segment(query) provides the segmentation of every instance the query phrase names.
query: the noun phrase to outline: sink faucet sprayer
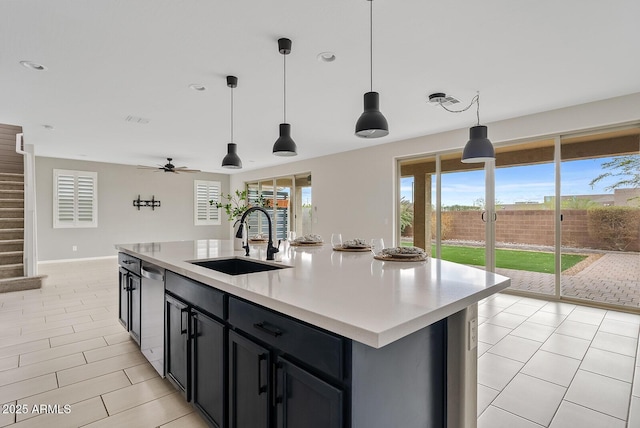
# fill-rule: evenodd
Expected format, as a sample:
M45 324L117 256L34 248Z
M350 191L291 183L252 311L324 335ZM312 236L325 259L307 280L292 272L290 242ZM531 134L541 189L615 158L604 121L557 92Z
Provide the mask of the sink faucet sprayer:
M269 234L267 248L267 260L274 260L274 254L280 251L273 246L272 231L272 223L271 219L267 210L261 207L251 207L245 211L240 220L240 225L235 237L243 239L243 230L245 226L245 219L247 215L254 211L259 211L264 213L267 218L268 224L268 228ZM247 229L246 238L246 242L243 243L243 247L246 251L245 256L249 256L249 241L248 227Z

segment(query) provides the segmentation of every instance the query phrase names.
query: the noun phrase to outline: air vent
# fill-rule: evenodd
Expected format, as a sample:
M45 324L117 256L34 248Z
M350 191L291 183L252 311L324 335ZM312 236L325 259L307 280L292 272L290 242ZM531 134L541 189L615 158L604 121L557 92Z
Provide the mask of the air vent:
M150 119L143 118L130 115L125 118L126 123L127 122L128 122L140 124L148 124L150 121Z
M460 101L454 97L443 93L433 93L428 96L428 103L435 106L443 105L444 106L449 106L460 103Z

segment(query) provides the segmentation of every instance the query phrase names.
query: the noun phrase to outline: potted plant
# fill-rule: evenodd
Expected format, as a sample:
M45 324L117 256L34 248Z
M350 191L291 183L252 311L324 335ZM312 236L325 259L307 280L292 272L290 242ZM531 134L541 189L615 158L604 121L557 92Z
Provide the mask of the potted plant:
M234 194L230 193L226 195L221 193L220 203L213 200L209 201L210 205L214 205L218 208L223 208L227 215L230 222L234 221L233 225L234 233L234 250L242 250L242 240L238 238L235 238L241 217L251 206L264 206L265 200L260 193L255 204L249 203L247 190L236 190Z
M218 208L224 208L229 221L239 220L242 215L250 206L247 200L247 190L242 191L236 190L234 194L225 195L223 192L221 195L221 202L217 202L213 200L209 201L210 205L214 205ZM227 203L221 203L225 201Z

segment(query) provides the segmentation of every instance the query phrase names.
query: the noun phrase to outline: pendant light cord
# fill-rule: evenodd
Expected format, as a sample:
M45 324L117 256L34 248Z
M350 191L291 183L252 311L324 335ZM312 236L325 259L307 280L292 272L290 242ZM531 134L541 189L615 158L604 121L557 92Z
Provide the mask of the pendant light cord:
M476 110L477 119L477 125L480 125L480 118L479 114L480 104L479 92L478 91L477 95L473 98L468 106L460 110L452 110L448 108L440 101L439 104L442 108L449 112L454 113L461 113L466 111L473 106L474 102L477 106L477 112Z
M230 135L231 133L231 138L230 142L233 143L234 141L234 136L233 132L234 126L234 98L233 93L234 91L232 86L231 91L231 130Z
M283 71L284 69L283 76L283 86L284 88L283 93L283 107L284 105L283 112L283 123L286 123L286 54L283 54Z
M373 0L369 0L370 4L370 92L373 92L373 4Z

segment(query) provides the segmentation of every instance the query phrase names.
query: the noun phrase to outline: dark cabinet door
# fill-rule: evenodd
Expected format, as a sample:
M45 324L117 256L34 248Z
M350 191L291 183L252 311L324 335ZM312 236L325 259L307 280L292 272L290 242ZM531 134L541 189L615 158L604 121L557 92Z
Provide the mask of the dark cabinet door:
M225 398L226 394L225 381L225 369L224 365L225 349L224 325L196 310L192 310L193 364L193 402L205 416L213 426L220 428L226 427L225 418Z
M188 306L182 302L165 294L165 300L166 332L165 336L166 344L166 355L165 362L166 376L183 394L190 401L190 396L188 386L188 379L190 371L190 352L188 344L189 326L189 313Z
M229 332L229 419L231 428L268 428L270 424L270 404L269 400L270 382L270 372L271 360L269 350L233 332Z
M127 277L129 278L130 301L129 310L130 311L129 318L129 328L131 335L136 342L140 345L141 321L141 280L139 276L131 274Z
M129 328L129 283L128 279L129 275L126 269L119 267L119 318L120 322L128 332Z
M343 391L329 384L282 358L278 358L276 366L277 378L276 398L277 408L277 428L343 428Z

